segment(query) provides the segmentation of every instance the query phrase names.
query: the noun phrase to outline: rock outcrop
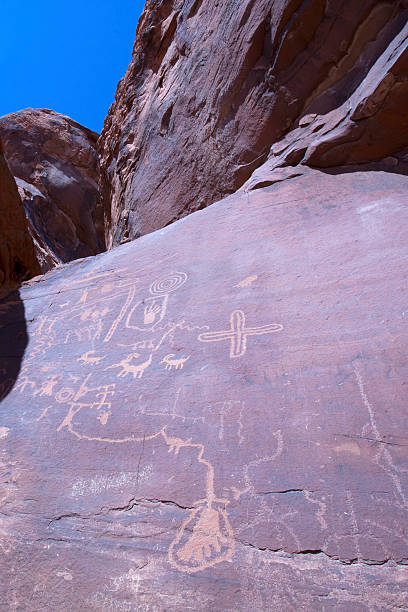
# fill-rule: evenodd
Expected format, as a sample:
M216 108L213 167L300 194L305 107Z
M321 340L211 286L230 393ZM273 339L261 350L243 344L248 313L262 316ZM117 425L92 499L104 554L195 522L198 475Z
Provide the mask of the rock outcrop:
M268 157L271 145L288 138L277 150L285 149L285 163L324 167L375 160L390 156L408 146L406 102L407 80L406 2L367 0L357 3L352 0L257 0L209 2L198 0L148 0L139 25L131 63L117 90L116 99L108 114L100 140L102 171L101 186L106 218L106 240L109 247L157 229L238 189Z
M0 609L41 611L70 610L245 612L252 610L378 612L408 609L408 446L406 430L407 341L408 183L408 2L332 0L148 0L139 24L132 62L119 87L98 145L101 157L100 201L97 190L96 135L52 111L27 110L0 119L9 164L17 181L43 268L101 250L107 248L138 238L107 252L68 263L26 282L0 302ZM34 256L15 182L0 156L0 205L5 231L15 242L0 252L7 279L21 280ZM14 256L25 253L18 266Z
M408 463L406 428L407 333L405 284L408 250L407 177L391 172L371 171L331 174L306 168L303 175L270 185L241 191L168 227L99 256L72 263L24 284L20 291L29 342L21 361L21 371L3 401L0 428L2 465L0 531L0 581L11 609L54 610L161 610L233 611L262 610L402 610L408 605L408 550L406 534ZM15 297L1 305L2 317L15 312Z
M39 268L35 254L32 240L27 229L27 221L24 213L24 209L18 191L17 186L4 157L1 141L0 142L0 293L13 285L39 273Z
M0 136L3 141L5 156L17 183L27 217L29 230L36 247L36 253L42 272L62 263L75 259L96 254L104 250L103 214L101 209L98 188L98 158L96 146L98 135L65 116L46 109L26 109L0 118Z

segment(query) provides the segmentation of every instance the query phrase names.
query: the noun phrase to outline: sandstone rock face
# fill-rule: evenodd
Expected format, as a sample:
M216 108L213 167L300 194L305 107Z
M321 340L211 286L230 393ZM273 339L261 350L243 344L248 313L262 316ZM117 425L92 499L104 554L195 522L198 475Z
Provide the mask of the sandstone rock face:
M98 193L98 158L95 145L98 135L67 117L46 109L26 109L0 118L0 135L3 139L5 155L10 168L16 179L27 217L29 230L36 247L37 258L43 272L61 263L98 253L104 248L103 216Z
M32 240L27 230L27 222L22 204L14 178L11 174L4 156L1 141L0 142L0 293L12 285L38 273L39 267L36 259Z
M19 369L3 393L0 429L1 460L0 511L0 582L7 610L198 610L202 611L295 610L389 611L408 607L407 485L408 461L406 430L407 331L406 270L408 253L407 178L394 172L364 171L330 173L304 168L299 177L282 168L280 180L268 186L250 186L207 209L113 251L66 265L28 283L1 305L2 332L10 328L10 316L21 340ZM9 348L1 343L2 358Z
M117 90L116 99L106 119L100 142L102 165L101 187L106 217L106 240L109 247L157 229L238 189L268 157L271 145L275 143L280 155L278 166L302 164L324 167L375 161L390 156L395 165L394 154L408 146L406 102L407 92L407 2L367 0L357 3L352 0L256 0L209 2L198 0L148 0L139 25L131 63Z

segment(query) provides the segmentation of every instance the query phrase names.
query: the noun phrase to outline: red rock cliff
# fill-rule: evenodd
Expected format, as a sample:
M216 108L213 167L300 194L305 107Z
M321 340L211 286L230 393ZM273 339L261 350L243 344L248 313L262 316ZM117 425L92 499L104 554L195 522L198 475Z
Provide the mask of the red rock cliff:
M357 2L350 0L257 0L210 2L198 0L149 0L139 23L132 61L117 90L116 99L109 112L100 140L102 171L101 186L106 218L106 239L109 247L159 228L236 190L268 156L271 145L287 134L292 145L286 156L287 163L326 166L377 159L407 146L406 83L406 9L403 2L368 0ZM299 123L307 129L296 130Z
M98 135L67 117L46 109L25 109L0 118L0 135L3 140L5 155L16 180L26 213L29 229L35 244L37 257L43 273L58 264L98 253L104 248L103 214L101 210L97 183L98 179L98 157L95 146Z

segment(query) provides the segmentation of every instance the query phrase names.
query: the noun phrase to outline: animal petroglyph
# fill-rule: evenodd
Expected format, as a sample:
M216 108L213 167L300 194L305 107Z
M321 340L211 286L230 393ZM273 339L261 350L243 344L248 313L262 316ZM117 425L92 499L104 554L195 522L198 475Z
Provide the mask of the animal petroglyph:
M250 336L262 335L277 332L283 330L283 325L279 324L270 324L258 327L246 327L246 318L244 312L240 310L236 310L231 313L230 320L230 329L221 331L201 333L197 338L202 342L230 341L230 358L235 358L243 356L246 352L247 346L247 337Z
M235 285L234 284L234 288L244 288L251 285L254 282L258 279L258 275L252 275L247 277L240 282Z
M85 364L96 365L100 363L106 357L102 356L94 356L96 351L92 350L86 352L80 357L76 360Z
M132 353L124 359L118 363L107 367L106 369L116 368L120 367L122 369L118 374L119 377L124 377L130 374L135 378L141 379L146 369L151 365L153 357L153 353L150 354L149 358L145 361L141 363L137 364L132 363L133 360L140 357L140 353Z
M166 364L165 365L165 369L168 370L172 370L173 368L177 370L179 369L183 369L184 365L190 358L190 356L181 358L175 358L175 354L169 354L164 357L160 363Z

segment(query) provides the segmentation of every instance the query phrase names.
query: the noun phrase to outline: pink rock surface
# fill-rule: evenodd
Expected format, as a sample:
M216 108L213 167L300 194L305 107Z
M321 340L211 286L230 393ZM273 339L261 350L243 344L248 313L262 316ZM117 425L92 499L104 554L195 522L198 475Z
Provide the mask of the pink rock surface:
M1 306L2 358L8 357L5 339L12 319L21 339L19 371L11 375L1 406L0 575L7 608L38 610L259 610L396 610L408 606L406 379L408 374L406 357L407 177L376 171L330 174L308 169L304 175L252 190L248 188L175 224L103 255L69 264L27 283Z
M35 244L37 257L43 273L56 265L75 259L99 253L104 247L103 214L100 208L98 189L98 158L95 145L98 135L65 116L46 109L25 109L0 118L0 135L3 141L5 155L10 168L16 179L27 217L29 231Z

